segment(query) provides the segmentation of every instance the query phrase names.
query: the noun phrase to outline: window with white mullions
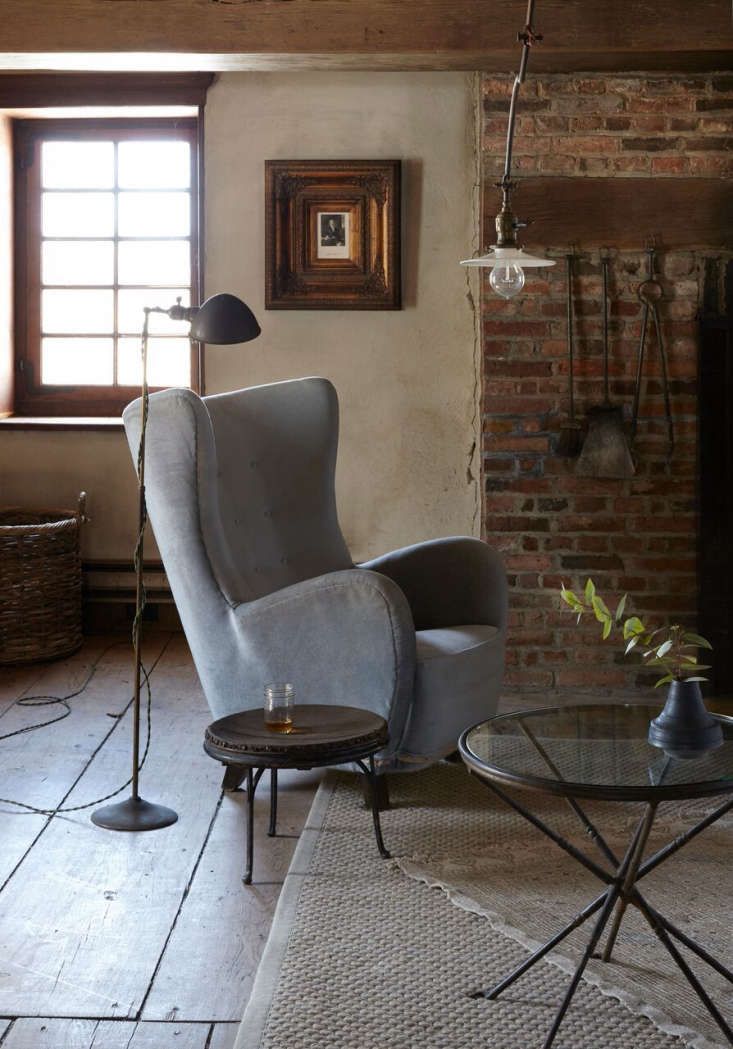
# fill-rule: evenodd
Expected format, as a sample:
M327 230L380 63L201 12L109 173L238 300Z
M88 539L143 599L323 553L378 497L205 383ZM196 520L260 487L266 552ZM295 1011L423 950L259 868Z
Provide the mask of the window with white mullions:
M141 381L140 340L144 306L170 305L178 298L189 306L195 281L196 227L195 134L188 128L137 125L120 127L118 121L94 122L93 128L74 121L67 137L61 120L45 135L40 121L27 122L36 141L27 153L36 169L28 175L25 196L27 217L31 222L36 202L38 243L33 245L31 232L26 230L27 258L28 317L19 354L28 360L26 392L39 403L38 415L57 403L50 413L82 414L91 402L91 414L113 413L135 396ZM195 385L195 365L185 323L163 325L154 313L150 322L149 379L151 387ZM34 315L34 285L38 291Z

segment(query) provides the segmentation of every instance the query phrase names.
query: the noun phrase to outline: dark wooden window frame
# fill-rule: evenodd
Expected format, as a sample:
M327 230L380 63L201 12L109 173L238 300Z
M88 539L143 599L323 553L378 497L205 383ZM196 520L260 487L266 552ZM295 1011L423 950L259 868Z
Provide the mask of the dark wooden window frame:
M94 119L35 119L14 121L15 184L14 197L15 235L15 391L13 404L15 415L54 417L106 417L118 415L124 406L139 395L139 386L48 386L40 383L40 307L41 275L40 266L41 228L40 143L52 139L101 139L111 134L116 140L166 137L186 139L191 147L191 173L190 190L191 212L191 293L193 303L199 299L201 281L199 223L200 202L199 197L199 120L195 117L138 117ZM197 343L191 343L191 387L200 392L202 377L202 347ZM151 301L150 305L171 306L168 302Z

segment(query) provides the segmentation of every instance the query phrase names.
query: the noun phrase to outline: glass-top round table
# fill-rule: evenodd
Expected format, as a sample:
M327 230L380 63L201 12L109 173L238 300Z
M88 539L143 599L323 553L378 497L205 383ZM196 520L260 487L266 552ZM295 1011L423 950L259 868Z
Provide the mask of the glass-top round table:
M659 714L659 704L593 704L531 710L494 717L471 728L461 737L460 750L464 762L475 774L511 785L572 797L634 801L684 799L733 792L733 718L719 718L723 731L723 745L693 758L672 758L646 740L650 721Z
M718 717L723 731L723 744L693 758L674 758L647 742L649 723L659 712L660 704L590 704L527 710L495 717L464 731L459 741L459 752L469 771L487 788L603 882L606 888L574 919L494 987L475 992L474 996L494 999L589 918L596 915L593 930L543 1046L551 1047L589 960L593 955L610 962L616 938L627 905L638 908L733 1047L733 1030L677 947L681 943L733 984L733 974L718 959L674 925L644 898L637 883L733 807L733 718ZM643 855L660 801L697 798L723 794L722 802L681 835L649 856ZM534 814L517 797L514 788L564 796L605 862L597 862ZM577 799L595 799L613 802L644 802L644 809L623 856L616 855ZM596 955L605 926L614 916L603 950Z

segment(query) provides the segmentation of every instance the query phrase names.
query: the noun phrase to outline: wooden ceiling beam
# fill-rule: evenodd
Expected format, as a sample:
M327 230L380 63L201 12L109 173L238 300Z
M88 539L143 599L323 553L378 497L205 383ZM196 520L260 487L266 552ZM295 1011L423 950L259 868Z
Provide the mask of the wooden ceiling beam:
M169 56L166 68L265 68L257 62L273 62L268 68L292 68L293 56L299 56L303 68L367 68L371 58L375 68L513 69L517 59L516 31L522 27L526 0L63 0L3 0L3 68L49 68L54 55L76 56L76 62L98 63L106 56L120 68L145 68L145 60ZM730 0L695 0L693 16L689 0L541 0L536 10L536 27L546 38L532 56L533 69L575 69L692 68L728 67L733 48ZM64 68L95 68L87 64Z
M514 75L517 61L516 52L455 51L449 52L436 50L432 52L367 53L249 53L71 52L0 52L0 74L51 71L105 73L189 72L196 71L215 73L232 72L376 71L479 71ZM574 52L538 51L533 55L530 75L574 72L617 73L640 71L687 73L733 70L733 49L716 51L638 52Z
M538 254L545 248L577 245L582 250L605 247L643 251L647 240L652 239L662 251L698 248L728 250L733 243L733 193L726 179L661 177L573 177L529 176L519 179L512 204L518 215L531 223L520 237L523 247L530 253ZM499 192L489 183L485 188L483 207L484 244L488 247L495 239L494 218L499 208Z

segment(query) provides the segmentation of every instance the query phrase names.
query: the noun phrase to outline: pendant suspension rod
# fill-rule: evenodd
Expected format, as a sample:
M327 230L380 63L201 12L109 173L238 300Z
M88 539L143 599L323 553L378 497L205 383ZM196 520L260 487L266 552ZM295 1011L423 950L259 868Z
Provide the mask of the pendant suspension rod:
M524 30L518 34L518 38L522 43L522 50L519 70L514 82L510 104L507 134L505 163L501 186L506 186L511 180L511 167L517 103L520 87L525 82L530 49L534 43L541 41L542 36L534 31L532 24L536 0L528 0L525 25Z

